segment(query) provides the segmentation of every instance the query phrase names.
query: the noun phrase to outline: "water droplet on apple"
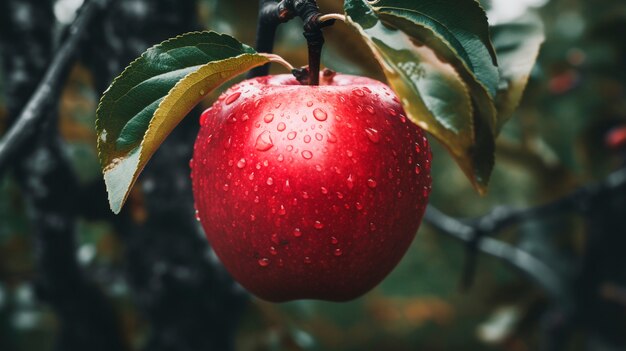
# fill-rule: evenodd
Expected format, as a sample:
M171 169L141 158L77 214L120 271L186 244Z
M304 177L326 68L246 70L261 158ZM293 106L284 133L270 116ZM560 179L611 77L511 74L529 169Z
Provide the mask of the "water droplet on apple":
M321 141L323 138L322 134L318 133L316 133L315 136L316 140Z
M324 225L319 221L315 221L314 226L314 228L320 230L324 228Z
M279 234L273 233L271 236L271 241L276 244L279 244L280 242L278 235Z
M311 262L311 258L309 256L305 256L304 259L304 263L306 264L310 264Z
M357 202L356 201L355 206L358 210L362 210L363 209L363 205L359 202Z
M286 214L286 210L284 206L282 205L281 204L279 211L278 209L278 213L280 216L284 216Z
M344 193L338 192L336 194L338 198L339 199L343 199L344 195L342 194Z
M325 187L321 187L320 189L322 194L328 194L328 189Z
M224 149L229 149L231 145L231 137L228 137L224 142L223 147L224 145Z
M200 220L199 212L196 208L195 213L195 217L197 221L201 221Z
M368 187L373 189L376 188L377 184L377 182L375 180L370 178L370 179L367 180L367 183Z
M332 132L328 132L327 135L327 139L329 143L335 143L337 142L337 138L336 137Z
M236 101L240 96L242 94L239 92L237 92L232 94L226 98L225 103L227 105L229 105ZM202 89L201 94L204 95L204 91Z
M369 140L374 143L379 143L380 139L380 136L377 130L372 128L369 128L365 129L366 134Z
M338 257L342 255L342 250L338 248L336 248L333 253L335 257L336 256Z
M306 104L307 107L312 107L313 105L313 101L308 101Z
M390 115L393 116L397 116L397 112L392 108L388 108L387 110Z
M370 222L369 225L371 231L375 231L376 229L376 225L372 222Z
M268 114L263 117L264 122L269 123L273 121L274 117L275 116L271 113Z
M265 131L259 135L256 140L255 147L257 150L262 151L266 151L272 148L274 144L273 143L270 132L269 131ZM230 142L230 137L229 140Z
M229 184L227 183L225 183L222 188L224 191L228 191L229 189Z
M331 236L331 243L335 245L338 244L338 240L337 238L333 236L332 238Z
M241 158L237 163L237 167L240 169L244 168L246 166L246 162L245 158Z
M418 163L415 167L415 173L419 175L421 172L420 166Z
M303 150L305 151L302 151L302 157L305 159L311 159L313 156L312 152L307 150Z
M242 116L242 119L240 120L245 121L249 120L249 115L246 113L245 112Z
M354 186L354 179L352 174L350 174L347 179L347 185L349 189L352 189Z
M277 158L278 161L281 162L285 159L284 158L283 154L279 154Z
M270 264L270 260L267 258L262 258L258 260L259 267L260 266L262 267L266 267Z
M269 249L270 254L273 255L277 255L278 253L277 249L273 246L272 245Z
M280 132L284 131L286 128L286 127L285 123L281 122L277 125L277 130Z
M327 114L324 110L317 108L313 110L313 116L319 121L325 121L327 118Z
M366 111L367 111L371 114L374 114L375 113L375 109L370 105L368 105L365 107Z
M352 93L357 96L362 97L366 94L363 92L364 91L358 88L356 88L352 90Z
M305 143L309 143L311 141L311 137L309 135L305 135L307 136L304 136L304 141Z
M301 237L302 233L300 229L299 228L295 228L293 231L293 236L296 237Z
M266 181L266 184L270 186L273 185L274 181L272 177L268 177Z
M289 140L293 140L297 136L297 132L293 131L292 131L288 133L287 137Z
M319 173L320 171L321 173L322 169L321 165L317 164L316 163L315 168Z

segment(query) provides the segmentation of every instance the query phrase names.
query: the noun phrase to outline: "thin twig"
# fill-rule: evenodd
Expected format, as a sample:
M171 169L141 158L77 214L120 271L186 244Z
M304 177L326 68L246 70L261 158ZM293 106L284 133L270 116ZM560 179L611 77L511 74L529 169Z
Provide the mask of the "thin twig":
M446 215L434 207L429 205L424 220L443 233L467 243L473 243L478 250L484 253L500 259L525 274L542 287L553 297L561 296L565 289L565 284L556 272L535 257L525 251L499 240L489 237L482 237L486 235L494 235L509 227L530 219L535 219L572 211L583 212L592 207L595 201L601 201L605 196L609 196L617 190L626 186L626 167L611 173L603 182L588 185L548 204L524 209L515 209L503 207L498 207L482 217L467 221L463 221Z
M497 239L486 237L481 239L477 244L477 249L484 253L497 258L501 260L523 273L540 286L552 297L562 296L564 290L564 284L558 274L538 259L527 252ZM472 226L462 222L457 219L446 215L434 207L429 205L424 217L425 221L437 229L441 232L466 243L474 240L475 230Z
M75 54L79 47L79 42L87 27L98 11L108 4L109 0L88 0L81 8L80 13L69 29L68 38L55 55L53 60L37 89L31 97L15 122L0 141L0 176L5 172L13 158L22 148L36 130L40 119L45 116L44 112L50 101L51 94L58 88L58 83L67 67L72 63Z

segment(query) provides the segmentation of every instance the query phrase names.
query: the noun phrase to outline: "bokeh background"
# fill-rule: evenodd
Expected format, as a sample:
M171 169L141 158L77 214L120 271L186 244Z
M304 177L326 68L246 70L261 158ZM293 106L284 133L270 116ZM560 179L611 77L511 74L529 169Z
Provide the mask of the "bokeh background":
M468 290L459 288L466 257L465 246L424 223L405 258L380 286L357 300L343 304L308 301L272 304L250 296L230 280L211 251L194 219L187 166L200 112L191 114L153 159L120 217L108 212L95 146L95 110L100 94L125 65L151 45L182 32L205 28L227 33L254 46L257 4L254 0L120 0L108 4L89 29L74 63L47 106L45 124L0 179L0 351L66 350L399 350L626 350L626 260L615 252L625 252L624 201L612 201L602 212L619 218L597 221L568 213L526 221L497 235L545 262L569 287L564 296L551 296L524 276L495 258L480 255L473 284ZM603 178L626 162L624 150L606 143L609 133L626 125L626 3L622 0L482 0L492 23L505 22L530 11L543 17L547 37L520 108L498 139L497 162L487 197L479 197L442 147L434 142L432 205L461 219L479 216L500 205L526 207L546 203ZM7 129L35 88L84 0L0 0L0 135ZM383 79L379 67L349 27L339 23L325 30L326 40L322 64L335 70ZM306 49L299 20L280 27L275 51L297 66L306 64ZM342 0L317 0L323 13L341 12ZM593 254L605 258L593 261L588 248L605 245ZM202 104L208 107L219 91Z

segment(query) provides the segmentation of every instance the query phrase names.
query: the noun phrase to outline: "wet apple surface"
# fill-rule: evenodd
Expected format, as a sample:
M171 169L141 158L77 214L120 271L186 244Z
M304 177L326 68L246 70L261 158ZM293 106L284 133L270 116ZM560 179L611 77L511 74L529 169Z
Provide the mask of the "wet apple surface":
M214 250L226 268L238 282L258 297L276 302L307 298L337 301L353 299L370 290L388 274L404 255L416 233L427 203L431 185L430 170L431 152L424 132L406 118L403 110L393 91L384 84L367 78L339 74L321 79L321 86L300 85L291 75L268 76L245 81L231 88L201 116L201 126L191 162L194 194L198 217Z

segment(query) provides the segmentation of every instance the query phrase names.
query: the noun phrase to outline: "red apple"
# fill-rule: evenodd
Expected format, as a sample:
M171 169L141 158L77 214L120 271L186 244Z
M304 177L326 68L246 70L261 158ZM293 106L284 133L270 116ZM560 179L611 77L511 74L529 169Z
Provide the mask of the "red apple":
M193 188L198 217L214 250L226 268L238 282L258 297L275 302L306 298L339 301L355 299L377 285L396 265L407 250L420 224L430 191L430 149L423 131L408 120L392 90L384 84L368 78L340 75L322 81L320 86L300 85L290 74L252 79L234 86L201 116L201 129L196 141L192 166Z

